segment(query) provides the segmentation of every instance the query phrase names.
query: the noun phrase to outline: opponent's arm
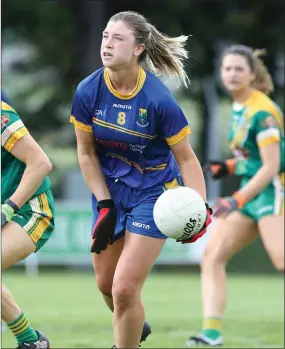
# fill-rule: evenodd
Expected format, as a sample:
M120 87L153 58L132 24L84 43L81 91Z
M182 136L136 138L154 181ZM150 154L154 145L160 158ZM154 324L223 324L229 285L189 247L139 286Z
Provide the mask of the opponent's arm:
M89 133L81 130L75 127L75 131L77 140L77 148L79 165L83 176L92 193L93 193L98 201L109 199L111 199L111 196L101 169L101 166L96 153L96 147L94 139L93 133Z
M275 176L279 173L280 167L280 143L276 142L263 147L260 147L259 150L262 162L262 166L251 179L246 186L241 189L237 194L240 196L242 201L246 202L251 200L265 188L273 178Z
M1 227L5 225L32 196L34 194L45 178L52 170L52 165L47 156L37 143L35 141L30 134L25 134L22 138L18 140L10 151L13 156L27 165L17 189L6 202L1 205Z
M240 209L249 201L256 197L272 180L280 171L280 160L281 156L280 151L280 129L274 117L268 111L258 111L254 117L254 127L256 134L256 142L258 146L259 153L262 163L262 165L256 173L247 183L244 187L230 197L224 198L218 198L214 208L214 216L223 216L229 214L232 210Z
M49 159L45 153L31 135L27 134L20 139L13 147L10 152L12 155L21 161L26 164L26 168L24 172L21 180L18 187L15 191L10 198L19 208L25 204L33 195L44 180L46 176L50 173L52 169L52 165Z

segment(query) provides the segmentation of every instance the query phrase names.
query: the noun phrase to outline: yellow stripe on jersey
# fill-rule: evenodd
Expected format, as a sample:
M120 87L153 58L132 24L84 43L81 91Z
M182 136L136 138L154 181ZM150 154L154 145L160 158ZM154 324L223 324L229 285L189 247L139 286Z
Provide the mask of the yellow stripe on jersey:
M46 193L44 193L30 201L37 201L37 203L35 203L36 207L39 209L38 214L36 212L35 215L39 216L35 223L35 219L34 221L34 225L37 225L33 227L33 224L30 225L30 230L34 229L33 230L33 231L30 235L31 239L35 242L35 244L39 241L46 230L49 226L52 218L52 214L51 210L49 206L48 199ZM46 215L47 216L40 215L40 213L45 213ZM33 203L30 203L32 208L33 208Z
M271 114L274 118L279 127L283 130L284 126L283 116L282 112L270 98L264 93L258 90L254 90L252 94L244 104L247 106L247 115L250 117L254 115L256 113L260 111L266 111Z
M70 122L77 128L83 131L91 133L93 132L92 127L93 126L87 125L75 119L75 118L72 114L70 117Z
M10 152L16 143L23 137L28 134L29 134L28 130L24 127L23 127L18 130L12 133L10 137L8 139L3 145L4 148L9 152ZM7 130L6 128L5 132Z
M153 167L146 167L145 170L148 171L163 170L167 167L167 166L166 162L165 164L161 164Z
M269 128L259 132L256 137L256 140L259 147L263 147L277 142L280 142L280 134L278 129L274 127L270 127L272 128Z
M1 110L6 111L11 111L15 113L17 112L9 105L7 103L3 101L1 101Z
M117 125L104 121L97 118L93 117L93 122L98 125L104 127L109 128L126 133L131 135L138 136L144 138L153 139L157 138L157 135L152 136L135 131L127 129Z
M176 144L188 135L191 134L191 130L189 126L185 126L184 128L180 130L177 134L171 137L165 139L169 146L170 145L174 145Z
M134 166L135 167L143 174L144 170L136 163L132 161L130 161L127 159L117 154L113 153L108 153L105 155L112 157L112 158L114 157L118 158L123 161L130 165L130 166Z
M110 157L114 157L119 159L125 162L131 166L136 167L143 175L144 171L147 171L164 170L167 166L167 164L161 164L154 167L148 167L144 169L140 167L140 165L133 161L131 161L117 154L113 153L107 153L106 155Z
M165 184L163 185L167 188L165 189L173 189L179 187L179 184L176 178L174 179L170 182L163 183Z
M265 147L274 143L279 142L280 142L280 137L274 136L270 136L272 137L269 137L265 139L258 142L258 145L261 149L261 147Z
M146 73L140 66L137 80L136 85L133 91L125 94L121 93L115 89L112 85L107 68L104 69L104 80L106 84L107 87L112 94L118 98L121 99L127 100L132 98L138 94L142 88L144 83L146 79Z

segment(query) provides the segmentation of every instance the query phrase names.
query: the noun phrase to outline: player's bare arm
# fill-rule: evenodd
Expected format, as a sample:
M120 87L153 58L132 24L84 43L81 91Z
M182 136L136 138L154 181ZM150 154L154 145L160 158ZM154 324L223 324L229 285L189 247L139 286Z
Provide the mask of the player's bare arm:
M75 127L75 131L77 140L77 148L79 164L84 178L90 189L94 194L98 201L109 199L112 198L106 184L96 152L96 148L93 134L81 130Z
M260 156L262 160L262 166L256 173L242 190L240 190L240 194L244 197L247 202L252 199L264 189L274 177L280 172L280 142L276 142L263 147L259 147Z
M206 191L205 182L201 166L190 144L189 145L188 137L182 138L182 140L175 144L170 146L173 153L178 164L183 179L184 185L190 187L198 192L206 202Z

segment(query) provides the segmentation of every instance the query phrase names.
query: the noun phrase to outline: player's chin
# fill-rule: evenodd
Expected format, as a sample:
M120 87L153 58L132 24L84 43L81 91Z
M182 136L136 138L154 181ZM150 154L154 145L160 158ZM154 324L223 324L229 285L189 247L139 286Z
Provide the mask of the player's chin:
M233 92L237 92L243 89L243 86L242 86L238 84L227 84L229 85L225 85L226 89L230 92L235 93Z

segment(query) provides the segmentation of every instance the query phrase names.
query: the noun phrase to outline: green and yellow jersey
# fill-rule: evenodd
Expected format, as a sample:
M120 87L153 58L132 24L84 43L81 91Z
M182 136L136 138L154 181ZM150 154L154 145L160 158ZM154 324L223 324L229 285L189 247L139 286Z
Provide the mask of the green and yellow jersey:
M231 122L230 121L229 140L231 149L234 155L238 159L235 173L242 176L251 177L255 175L257 171L261 168L262 162L259 149L270 144L278 142L280 145L281 154L280 165L280 173L284 172L284 117L280 108L265 94L255 89L250 97L242 104L234 103Z
M1 152L1 176L2 174L1 185L2 189L1 194L1 201L2 203L14 193L20 182L26 167L26 164L22 162L12 155L11 151L16 143L23 137L29 133L16 111L11 106L5 102L1 100L1 143L2 147ZM38 196L50 188L50 181L47 176L43 182L34 194L31 199Z

